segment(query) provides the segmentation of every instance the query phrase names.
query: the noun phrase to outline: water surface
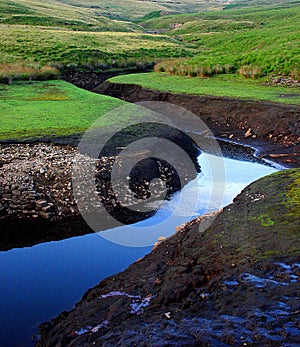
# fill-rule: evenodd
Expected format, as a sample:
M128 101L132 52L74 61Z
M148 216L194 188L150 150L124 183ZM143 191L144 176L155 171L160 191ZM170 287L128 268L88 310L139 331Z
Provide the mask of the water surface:
M182 192L175 194L171 201L164 202L158 212L152 217L145 221L138 223L134 226L126 226L101 232L102 237L95 233L64 240L40 244L32 247L11 250L0 253L0 347L33 346L31 337L35 334L39 324L54 317L62 311L71 309L87 290L97 284L103 278L123 270L136 260L150 252L153 244L159 236L169 236L175 232L175 227L190 220L195 216L214 210L226 205L248 184L261 177L276 171L278 169L255 163L228 159L224 159L225 176L211 177L211 161L219 159L209 155L201 154L199 160L202 170L198 177L187 185ZM224 182L219 181L223 177Z

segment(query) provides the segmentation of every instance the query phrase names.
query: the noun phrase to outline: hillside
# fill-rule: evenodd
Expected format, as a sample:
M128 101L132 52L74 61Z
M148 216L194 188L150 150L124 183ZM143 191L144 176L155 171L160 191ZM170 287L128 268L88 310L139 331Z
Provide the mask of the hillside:
M66 66L85 67L92 69L105 70L109 68L121 68L150 66L155 62L161 61L156 70L170 74L207 77L217 73L237 72L242 69L246 77L260 77L264 75L290 75L294 78L299 78L299 44L300 36L295 23L300 23L300 1L286 1L276 0L271 7L268 0L256 1L203 1L137 1L129 0L113 1L65 0L48 0L43 3L36 0L16 0L8 1L0 0L0 65L0 71L12 69L4 64L18 63L52 65L62 68ZM196 13L184 13L169 15L167 13L188 12L194 10L203 11ZM125 18L132 21L119 20Z
M112 19L126 21L137 19L147 15L152 12L178 13L203 11L207 10L222 9L225 5L230 3L230 1L217 1L213 0L205 1L201 0L187 1L144 1L138 0L102 1L98 0L94 1L90 0L47 0L43 2L36 0L16 0L8 1L0 0L0 22L8 24L21 24L65 26L74 27L87 26L91 28L118 31L131 30L137 27L131 25L117 22L111 22L106 19Z
M2 0L0 0L0 24L29 25L66 28L67 29L102 31L135 31L140 30L140 27L132 23L121 21L113 20L106 17L100 12L94 8L74 6L66 4L62 2L49 0L42 3L41 1L14 0L9 2Z
M209 76L216 73L235 72L244 67L243 74L247 77L258 77L268 74L290 75L299 80L300 54L299 46L300 34L296 24L300 22L300 1L283 2L285 5L252 7L236 7L220 11L170 16L145 21L142 25L149 30L157 30L176 38L188 46L198 51L193 58L188 60L163 63L160 70L172 74L196 76Z

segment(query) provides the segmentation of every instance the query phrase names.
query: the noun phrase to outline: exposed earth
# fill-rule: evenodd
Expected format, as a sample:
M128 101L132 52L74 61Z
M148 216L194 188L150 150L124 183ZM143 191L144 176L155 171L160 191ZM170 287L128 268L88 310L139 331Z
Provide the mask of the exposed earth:
M296 105L285 105L277 103L267 102L260 102L248 100L241 100L225 97L205 96L182 94L177 94L152 90L142 87L138 85L114 83L107 81L93 90L96 92L119 98L130 102L153 101L158 101L171 103L182 107L192 112L206 123L216 138L225 141L255 148L258 157L277 161L288 167L300 167L300 107Z

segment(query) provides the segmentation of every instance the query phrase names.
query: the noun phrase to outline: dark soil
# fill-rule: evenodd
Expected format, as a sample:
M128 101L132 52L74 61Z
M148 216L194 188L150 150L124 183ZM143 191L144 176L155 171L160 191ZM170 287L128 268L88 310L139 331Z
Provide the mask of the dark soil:
M300 336L300 220L299 216L300 206L299 193L300 169L279 172L259 180L244 189L234 202L218 214L201 217L178 230L176 234L159 245L146 257L130 266L127 270L104 280L96 287L88 291L72 311L63 313L58 317L40 327L41 339L36 345L43 346L299 346ZM201 224L216 216L213 223L203 234L199 231Z
M61 77L62 79L75 85L78 87L88 90L92 90L97 87L101 83L108 79L118 75L133 73L139 73L148 72L152 70L152 66L150 64L149 68L140 69L136 68L119 70L103 71L96 72L87 70L85 71L79 69L69 68L65 68L61 73Z
M203 120L217 138L224 141L249 146L255 148L257 156L268 160L272 160L276 157L276 161L287 167L300 167L300 106L292 105L284 105L276 103L241 100L223 97L190 95L184 94L175 94L147 89L137 85L121 84L113 83L106 81L92 91L112 96L131 102L150 101L160 101L172 103L182 107L192 112Z

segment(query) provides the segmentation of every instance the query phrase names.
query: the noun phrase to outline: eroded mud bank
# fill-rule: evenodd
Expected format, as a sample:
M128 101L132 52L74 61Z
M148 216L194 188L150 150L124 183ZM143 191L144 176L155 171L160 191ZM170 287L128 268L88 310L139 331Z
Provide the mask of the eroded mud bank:
M209 127L216 137L229 142L250 146L257 149L257 155L263 158L277 161L288 167L300 167L300 107L295 105L285 105L276 103L241 100L223 97L190 95L184 94L177 94L147 89L137 85L112 83L113 82L106 81L92 91L112 96L131 102L150 101L160 101L172 103L189 110L202 119Z

